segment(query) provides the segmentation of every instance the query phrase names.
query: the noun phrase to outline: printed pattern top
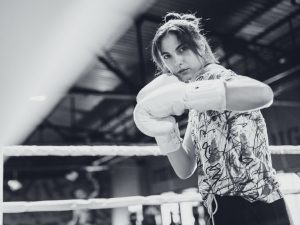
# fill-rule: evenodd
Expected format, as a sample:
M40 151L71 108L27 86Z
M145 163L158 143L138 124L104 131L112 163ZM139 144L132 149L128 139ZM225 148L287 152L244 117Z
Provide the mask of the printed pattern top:
M266 126L263 116L259 110L243 112L223 111L222 112L209 110L205 112L201 112L194 110L190 110L189 114L190 134L196 154L198 175L198 184L199 190L205 202L209 194L214 194L232 196L240 196L251 202L258 200L270 203L282 197L278 183L275 178L275 171L272 167L271 156L269 148ZM243 76L236 75L234 72L216 64L209 65L198 75L197 80L204 80L223 79L229 82L233 79L239 79Z

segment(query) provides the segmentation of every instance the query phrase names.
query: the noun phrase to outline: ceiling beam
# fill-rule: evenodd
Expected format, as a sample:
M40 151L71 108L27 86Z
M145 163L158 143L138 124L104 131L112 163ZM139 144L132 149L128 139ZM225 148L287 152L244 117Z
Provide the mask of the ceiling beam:
M268 84L269 85L273 85L274 83L279 81L283 79L284 78L288 77L300 71L300 65L298 65L294 67L289 69L289 70L282 72L264 81L264 83Z
M286 92L296 88L300 86L300 79L293 79L293 80L285 82L281 84L274 88L273 87L274 97L277 97L281 95Z
M254 37L250 40L250 43L254 43L268 34L272 31L279 27L285 23L288 23L293 17L297 16L300 12L300 8L298 8L298 9L288 15L275 23Z
M271 46L275 46L277 42L279 42L285 39L286 38L291 38L292 40L292 42L296 41L295 38L295 33L298 33L300 29L300 26L296 27L292 27L293 30L287 33L282 35L282 36L275 38L277 39L271 40L273 41L268 44ZM295 45L296 47L297 43L293 43L294 47ZM292 37L290 36L293 35Z
M100 124L105 123L107 120L112 114L116 116L114 112L118 111L117 108L129 107L131 105L135 103L136 102L132 100L121 101L118 99L104 99L90 111L86 113L84 117L77 121L77 126L82 127L87 127L87 128L92 126L96 123L98 124L100 121ZM124 86L118 86L115 90L118 94L118 91L123 90ZM108 113L107 109L111 110Z
M146 83L146 78L145 80L146 74L145 62L144 55L144 50L143 43L142 32L143 24L141 20L136 20L135 26L136 28L137 46L139 59L139 69L141 81L142 86L143 85Z
M293 89L299 86L300 84L300 78L293 76L299 74L300 72L300 65L296 65L296 66L278 74L273 76L266 80L264 82L272 87L274 94L275 97L277 97L285 92Z
M249 17L244 20L243 20L235 27L229 32L232 36L233 35L237 33L244 27L252 21L261 16L267 12L273 7L282 1L283 0L270 0L265 3L264 7L258 9L252 13Z
M105 97L107 99L124 100L135 101L136 97L136 95L132 94L124 93L116 91L100 91L87 88L78 87L74 87L70 89L69 94L90 95Z
M300 101L295 101L279 100L274 100L272 106L287 107L300 107Z
M139 89L137 84L136 84L130 80L130 78L126 75L118 68L112 65L105 57L99 56L98 55L97 59L101 62L119 78L130 88L129 90L134 92L132 93L137 93Z
M116 110L116 111L112 113L107 115L103 120L103 122L99 125L98 129L100 129L100 125L101 127L105 127L108 124L114 119L118 118L121 115L127 111L130 106L126 105L123 107L118 108L118 110ZM117 124L118 126L118 123Z
M227 43L238 43L249 46L251 45L255 47L262 48L275 52L282 53L286 53L284 50L276 48L277 47L262 44L248 41L232 35L231 33L227 34L216 32L212 30L214 29L209 29L209 36L215 36L220 38L226 42ZM148 21L159 24L163 21L162 20L160 17L150 14L144 14L138 19L144 21ZM230 45L233 46L235 45Z

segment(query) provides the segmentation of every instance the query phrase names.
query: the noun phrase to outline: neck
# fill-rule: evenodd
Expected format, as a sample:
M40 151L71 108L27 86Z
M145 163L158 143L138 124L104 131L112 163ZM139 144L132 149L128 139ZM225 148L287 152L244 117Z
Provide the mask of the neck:
M209 68L209 65L211 65L214 63L208 63L206 64L195 74L194 79L190 80L190 82L192 82L196 81L199 77L207 72L208 72Z

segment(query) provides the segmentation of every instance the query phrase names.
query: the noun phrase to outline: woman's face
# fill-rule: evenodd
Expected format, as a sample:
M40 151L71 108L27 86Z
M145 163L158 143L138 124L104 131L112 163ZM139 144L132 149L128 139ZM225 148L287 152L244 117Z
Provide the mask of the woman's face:
M171 73L178 77L178 78L184 82L192 81L195 80L197 73L200 69L204 67L205 63L202 57L194 53L186 43L181 43L175 34L169 33L162 38L161 45L161 52L160 52L163 63Z

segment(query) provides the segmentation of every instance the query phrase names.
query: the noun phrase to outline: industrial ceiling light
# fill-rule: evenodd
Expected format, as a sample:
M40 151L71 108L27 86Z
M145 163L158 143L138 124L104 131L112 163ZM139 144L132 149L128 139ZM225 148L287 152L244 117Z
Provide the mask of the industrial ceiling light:
M8 185L11 191L15 191L20 190L23 186L21 182L15 179L14 180L10 180L8 181Z
M42 95L36 95L38 96L33 96L29 98L31 100L29 101L39 102L43 102L47 99L46 96Z
M68 180L73 182L74 181L78 178L79 175L78 172L74 171L71 171L71 172L65 175L65 178Z
M283 57L279 59L279 63L281 64L285 64L287 60L285 60L287 59Z

